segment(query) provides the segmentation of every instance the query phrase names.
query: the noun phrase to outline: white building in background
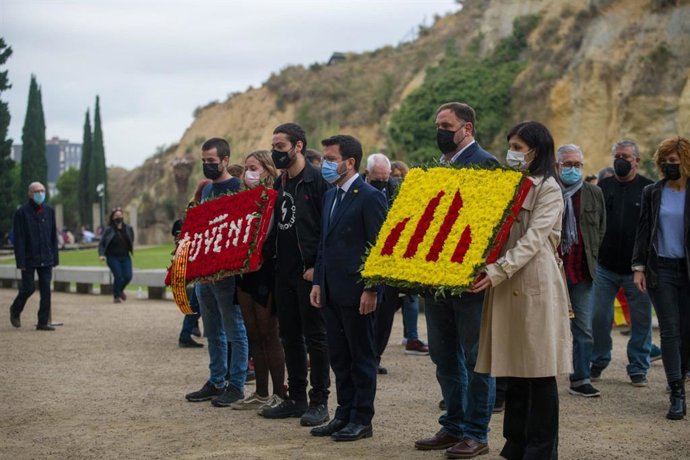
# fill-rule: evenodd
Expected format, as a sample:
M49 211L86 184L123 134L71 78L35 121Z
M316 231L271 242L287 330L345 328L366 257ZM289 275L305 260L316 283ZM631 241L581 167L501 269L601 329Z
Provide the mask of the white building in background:
M56 184L60 176L66 171L71 168L79 169L81 161L82 147L82 143L71 143L67 140L54 136L51 139L46 141L46 158L48 166L48 182L46 186L50 195L54 197L57 193ZM22 144L15 144L12 148L12 159L19 164L21 161Z

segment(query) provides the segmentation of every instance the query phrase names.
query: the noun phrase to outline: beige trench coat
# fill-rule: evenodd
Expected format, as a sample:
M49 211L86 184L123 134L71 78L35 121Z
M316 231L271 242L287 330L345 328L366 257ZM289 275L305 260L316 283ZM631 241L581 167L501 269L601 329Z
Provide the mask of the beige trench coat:
M572 372L572 344L569 315L569 295L560 268L560 261L555 251L560 239L564 204L561 189L555 179L532 178L534 185L528 194L498 261L487 266L487 273L492 283L485 297L481 324L478 356L475 371L498 377L507 376L527 378L555 376Z

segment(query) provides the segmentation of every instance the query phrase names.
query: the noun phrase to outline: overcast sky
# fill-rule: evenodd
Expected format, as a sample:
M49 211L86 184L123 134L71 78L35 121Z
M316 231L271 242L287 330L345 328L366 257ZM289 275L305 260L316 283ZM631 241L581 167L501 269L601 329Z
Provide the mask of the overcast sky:
M224 101L229 93L246 90L250 85L257 87L275 72L289 64L308 64L327 61L333 51L369 51L388 44L395 45L424 22L431 25L434 14L444 14L458 9L453 0L255 0L251 1L209 0L137 0L0 0L0 34L13 49L13 55L6 64L13 87L1 96L9 102L11 115L10 136L20 144L31 73L36 75L42 91L48 138L57 136L81 143L85 110L90 107L92 115L96 95L100 94L107 164L132 168L139 165L160 146L177 142L191 122L193 109L214 100Z

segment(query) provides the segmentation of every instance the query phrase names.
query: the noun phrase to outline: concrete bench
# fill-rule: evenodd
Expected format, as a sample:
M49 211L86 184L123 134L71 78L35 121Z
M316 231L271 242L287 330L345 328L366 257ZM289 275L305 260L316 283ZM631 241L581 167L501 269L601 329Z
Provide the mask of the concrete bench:
M87 294L94 293L94 285L100 285L100 295L112 295L112 287L113 279L110 270L105 267L63 267L59 266L53 269L53 287L56 292L70 292L71 283L76 283L76 292ZM165 269L134 269L131 285L147 286L149 299L165 299L165 286L164 281L166 273ZM0 265L0 286L4 288L16 288L18 282L21 278L21 271L11 265Z

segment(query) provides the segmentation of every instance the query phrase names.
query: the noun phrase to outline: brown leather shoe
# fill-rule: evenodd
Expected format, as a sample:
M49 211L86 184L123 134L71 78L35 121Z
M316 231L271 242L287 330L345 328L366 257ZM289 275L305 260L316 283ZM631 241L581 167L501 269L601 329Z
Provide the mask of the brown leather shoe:
M489 449L488 444L483 444L468 438L466 438L452 447L446 450L446 458L453 459L466 459L489 453Z
M415 448L421 450L437 450L446 449L453 446L462 440L442 430L439 430L433 437L421 439L415 442Z

